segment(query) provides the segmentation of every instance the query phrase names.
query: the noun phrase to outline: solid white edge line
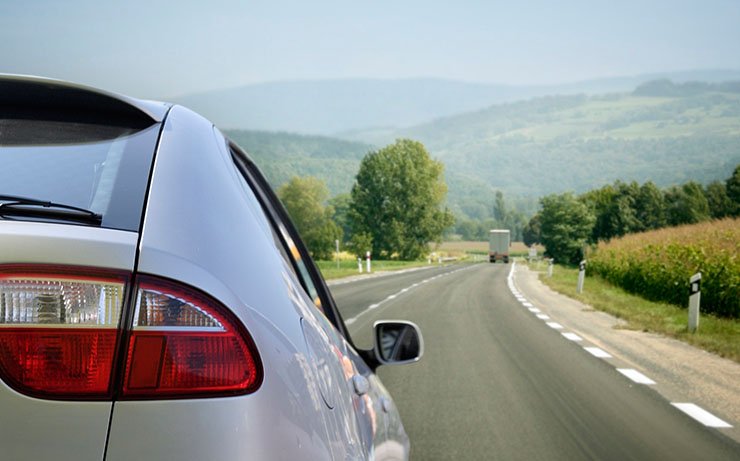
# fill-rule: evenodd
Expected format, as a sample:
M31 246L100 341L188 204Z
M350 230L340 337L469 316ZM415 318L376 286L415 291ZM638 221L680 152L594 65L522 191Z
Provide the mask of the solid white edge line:
M720 428L732 428L733 426L698 406L692 403L671 403L671 404L704 425L709 427Z
M653 385L657 383L651 379L638 371L633 369L621 369L619 368L616 370L631 380L639 384Z
M607 352L597 347L584 347L585 350L594 356L598 358L612 358L612 355L611 355Z
M571 341L582 341L583 339L579 336L577 334L569 332L563 332L565 333L561 333L564 337Z

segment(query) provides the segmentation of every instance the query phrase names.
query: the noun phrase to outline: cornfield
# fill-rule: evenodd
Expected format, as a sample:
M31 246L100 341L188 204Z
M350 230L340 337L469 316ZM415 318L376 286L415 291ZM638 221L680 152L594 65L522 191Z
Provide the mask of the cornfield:
M628 291L654 301L663 301L687 308L689 291L689 278L697 272L702 272L701 289L701 311L715 314L722 317L740 318L740 259L738 255L740 248L740 219L726 219L716 221L678 227L631 235L605 243L600 243L588 260L588 272L597 274Z

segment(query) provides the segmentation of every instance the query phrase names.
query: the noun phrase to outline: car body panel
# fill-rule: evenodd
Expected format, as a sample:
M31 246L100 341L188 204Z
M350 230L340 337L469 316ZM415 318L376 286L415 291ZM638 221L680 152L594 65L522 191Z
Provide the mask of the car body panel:
M317 378L311 367L300 319L305 317L315 328L316 320L311 302L301 291L278 251L274 238L256 200L241 185L224 140L218 138L210 123L184 108L175 106L166 120L155 163L142 235L138 272L174 279L204 291L229 307L246 326L257 345L264 367L264 382L254 394L223 399L174 400L149 402L135 401L117 402L113 413L107 460L126 459L138 455L152 459L204 459L202 437L210 440L208 455L211 459L331 459L331 452L347 445L340 434L328 435L326 423L334 411L325 406L318 392ZM164 439L157 433L168 427L177 427L177 432ZM131 440L137 441L132 454Z

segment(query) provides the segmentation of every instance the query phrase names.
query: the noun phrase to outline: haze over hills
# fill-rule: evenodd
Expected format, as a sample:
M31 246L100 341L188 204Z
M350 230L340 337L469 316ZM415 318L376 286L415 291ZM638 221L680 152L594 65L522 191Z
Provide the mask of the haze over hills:
M740 71L728 70L707 70L701 71L671 72L600 79L558 85L528 86L466 82L436 79L404 79L394 80L358 79L273 82L183 96L174 100L201 113L223 128L293 132L305 134L336 135L353 138L352 131L372 128L382 133L427 122L439 118L480 109L496 104L555 94L590 94L630 91L641 83L661 78L668 78L676 82L696 80L714 82L740 79Z
M645 182L650 180L662 187L694 180L704 183L728 177L740 160L740 83L713 84L699 83L676 84L663 80L641 85L634 91L601 95L582 95L550 96L490 106L484 109L439 119L412 127L382 132L375 130L355 130L354 135L366 143L354 143L327 138L274 133L230 132L231 136L253 154L273 185L279 185L293 175L314 175L326 180L332 193L348 192L362 156L374 146L382 146L399 137L408 137L423 142L432 155L445 164L445 174L449 188L448 200L453 211L460 217L483 219L490 217L495 190L503 191L508 202L523 211L532 213L539 196L569 190L581 192L618 180Z

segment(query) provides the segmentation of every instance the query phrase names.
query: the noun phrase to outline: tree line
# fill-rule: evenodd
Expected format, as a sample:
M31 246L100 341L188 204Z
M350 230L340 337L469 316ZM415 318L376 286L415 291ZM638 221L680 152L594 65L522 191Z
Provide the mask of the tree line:
M277 193L302 236L313 257L317 259L331 259L337 241L360 258L369 250L374 258L412 260L426 256L429 242L440 241L444 230L455 222L451 212L443 207L447 191L443 176L443 165L432 158L421 143L407 139L399 139L394 143L381 149L369 152L362 160L350 194L340 194L329 200L326 184L315 177L294 177L278 189Z
M636 182L627 183L619 181L577 196L573 193L551 194L540 199L541 210L530 219L523 232L524 244L542 243L546 246L548 255L561 262L575 264L582 259L585 246L629 234L685 224L692 224L732 216L740 216L740 164L731 175L726 181L714 181L705 186L693 181L663 189L649 181L640 185Z

